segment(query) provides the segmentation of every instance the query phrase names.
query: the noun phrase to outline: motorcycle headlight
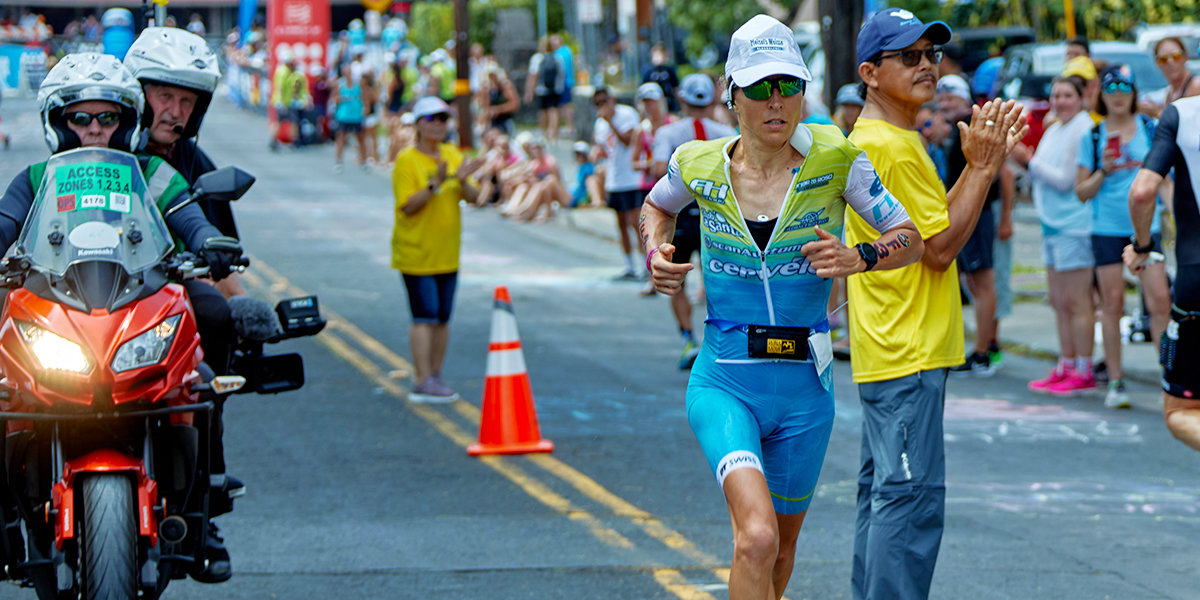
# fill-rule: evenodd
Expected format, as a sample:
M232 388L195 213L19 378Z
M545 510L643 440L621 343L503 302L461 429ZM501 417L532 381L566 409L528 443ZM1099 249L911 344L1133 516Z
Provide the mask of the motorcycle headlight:
M171 346L175 334L182 315L178 315L165 319L154 327L123 344L117 351L111 363L114 372L121 372L158 363L164 359Z
M83 374L90 372L91 368L91 362L80 345L31 323L20 321L15 321L18 331L43 369L65 371Z

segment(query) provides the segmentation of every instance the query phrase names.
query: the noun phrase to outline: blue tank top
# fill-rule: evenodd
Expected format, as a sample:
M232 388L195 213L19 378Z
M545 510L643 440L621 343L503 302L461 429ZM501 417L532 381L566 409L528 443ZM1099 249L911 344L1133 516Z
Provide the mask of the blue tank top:
M346 80L338 79L338 101L334 116L336 121L346 123L361 123L363 119L363 105L361 95L361 85L350 86Z

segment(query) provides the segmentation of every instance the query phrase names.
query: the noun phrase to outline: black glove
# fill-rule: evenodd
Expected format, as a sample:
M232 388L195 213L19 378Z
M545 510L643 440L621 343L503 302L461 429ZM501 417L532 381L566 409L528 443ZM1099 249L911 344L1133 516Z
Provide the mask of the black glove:
M229 299L228 302L235 329L242 338L255 341L266 341L283 333L277 314L268 304L259 299L247 296L236 296Z
M242 249L237 239L224 236L206 238L198 253L208 265L211 278L215 281L219 281L229 275L233 266L241 264Z

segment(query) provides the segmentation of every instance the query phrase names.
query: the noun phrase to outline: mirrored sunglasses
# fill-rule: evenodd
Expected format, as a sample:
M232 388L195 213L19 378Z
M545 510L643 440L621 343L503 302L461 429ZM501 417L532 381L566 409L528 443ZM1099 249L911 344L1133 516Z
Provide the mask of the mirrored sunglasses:
M1158 64L1166 64L1169 62L1177 62L1184 59L1185 56L1182 52L1177 51L1157 56L1156 60Z
M119 112L107 111L101 113L95 114L83 112L74 112L66 114L65 117L68 122L78 127L88 127L94 119L102 126L112 126L119 123L121 116Z
M1133 87L1129 82L1119 81L1113 81L1105 84L1102 89L1106 93L1132 93Z
M805 92L805 82L797 77L786 76L782 77L763 79L741 89L747 98L760 101L770 99L773 89L777 89L782 97L789 97Z

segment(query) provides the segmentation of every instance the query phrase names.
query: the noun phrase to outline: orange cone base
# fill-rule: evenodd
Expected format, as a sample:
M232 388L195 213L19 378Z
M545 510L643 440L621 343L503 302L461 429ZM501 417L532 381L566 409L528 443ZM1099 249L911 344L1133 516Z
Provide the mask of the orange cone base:
M492 444L472 443L467 447L468 454L472 456L502 454L548 453L554 451L554 445L552 441L543 439L535 442L511 444Z
M482 413L479 441L468 446L468 453L473 456L484 454L515 454L541 452L551 452L554 447L553 443L541 438L528 375L524 373L518 375L486 377Z

